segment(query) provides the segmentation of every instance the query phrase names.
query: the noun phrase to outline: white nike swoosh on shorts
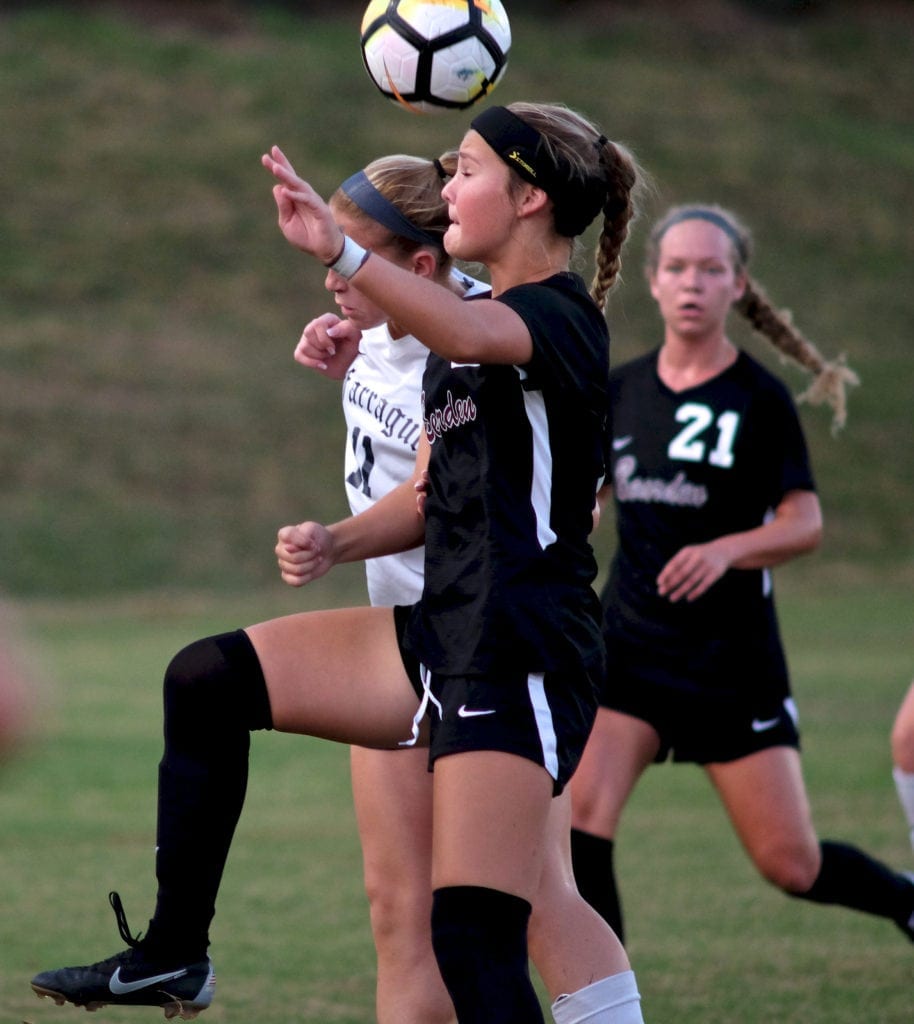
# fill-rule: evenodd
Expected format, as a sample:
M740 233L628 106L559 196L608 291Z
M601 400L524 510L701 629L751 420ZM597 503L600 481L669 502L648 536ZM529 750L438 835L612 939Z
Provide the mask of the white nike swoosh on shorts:
M612 442L612 447L615 452L623 449L629 445L633 441L632 435L626 435L618 438L614 438Z
M187 974L186 968L148 977L132 982L120 982L120 966L109 979L109 988L112 993L118 995L128 994L154 985L180 978Z
M459 718L467 718L481 716L490 715L495 713L495 709L468 709L465 704L460 706L457 713Z
M765 720L755 719L752 720L751 727L754 732L758 733L769 730L777 725L780 721L780 716L774 718Z

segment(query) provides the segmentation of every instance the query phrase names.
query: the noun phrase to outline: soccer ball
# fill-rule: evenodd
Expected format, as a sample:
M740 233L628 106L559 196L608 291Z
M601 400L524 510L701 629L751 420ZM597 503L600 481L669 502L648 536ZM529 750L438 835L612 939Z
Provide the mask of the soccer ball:
M511 42L511 33L508 18L500 0L371 0L361 22L361 51L370 78L385 96L411 110L429 113L465 109L489 93L503 75Z

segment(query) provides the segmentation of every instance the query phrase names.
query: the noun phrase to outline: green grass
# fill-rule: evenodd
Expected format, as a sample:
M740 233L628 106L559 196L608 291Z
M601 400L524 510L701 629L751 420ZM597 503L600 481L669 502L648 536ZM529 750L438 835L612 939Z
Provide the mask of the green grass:
M4 186L0 207L0 395L4 430L0 431L0 590L23 596L99 595L164 587L244 589L271 581L274 528L293 519L337 517L343 510L338 390L293 364L290 353L305 320L330 307L318 268L292 252L279 236L261 151L278 141L325 194L355 168L391 149L434 155L459 141L468 116L415 117L380 99L360 67L355 32L360 4L339 4L335 16L295 16L289 7L211 5L218 14L149 19L166 4L103 7L36 4L0 15L0 165ZM821 3L805 15L761 16L767 5L733 2L681 5L653 2L513 5L514 52L496 99L560 99L587 112L634 148L658 184L650 215L671 201L708 198L731 204L756 229L756 275L826 354L845 351L864 382L852 395L848 429L834 441L824 410L803 410L828 523L828 572L834 565L911 580L914 572L914 460L909 456L911 374L908 340L914 307L907 271L914 260L914 134L914 4ZM659 341L658 318L640 276L642 233L637 230L610 317L617 359ZM734 321L735 338L769 357ZM784 367L789 386L801 391L805 378Z
M4 912L0 917L0 1018L53 1023L77 1012L34 999L27 981L39 969L106 956L120 946L105 893L120 890L134 930L143 929L151 911L155 778L160 749L160 680L165 664L177 648L195 637L298 608L350 600L352 583L324 581L293 598L274 590L235 600L163 595L112 603L31 603L24 608L29 634L54 685L42 732L0 776L0 876L4 881ZM846 910L791 901L761 882L740 849L702 772L688 767L661 766L648 771L627 812L617 848L632 958L643 994L646 1021L685 1024L860 1024L908 1024L912 947L891 924ZM296 737L260 733L254 738L249 796L226 872L213 935L220 990L207 1019L286 1024L290 1018L366 1024L373 1019L373 959L344 747ZM792 569L783 572L782 617L803 722L807 781L819 834L853 842L900 868L914 867L890 774L887 730L910 676L910 599L904 587L816 589ZM131 1024L143 1011L104 1010L104 1020Z

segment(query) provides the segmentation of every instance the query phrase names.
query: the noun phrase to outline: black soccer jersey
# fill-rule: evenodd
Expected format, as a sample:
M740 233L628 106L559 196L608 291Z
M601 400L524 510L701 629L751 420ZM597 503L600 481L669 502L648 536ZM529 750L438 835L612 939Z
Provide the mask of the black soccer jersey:
M662 383L657 371L657 350L615 369L610 377L610 447L611 477L617 520L618 543L603 596L611 666L622 647L628 665L637 655L649 666L653 657L670 660L695 687L738 685L747 663L755 660L761 679L769 671L786 679L768 570L730 570L697 601L672 603L657 593L657 576L668 560L684 546L762 525L789 490L815 490L806 445L793 401L783 384L744 351L724 373L694 388L674 393Z
M524 319L533 340L533 355L526 366L453 364L430 354L423 382L423 418L431 452L426 510L425 587L406 630L404 643L430 670L452 674L479 673L500 665L532 671L596 664L603 659L599 606L591 585L597 569L589 538L596 489L604 473L604 435L608 396L609 339L604 319L577 275L562 273L543 282L515 287L498 296Z

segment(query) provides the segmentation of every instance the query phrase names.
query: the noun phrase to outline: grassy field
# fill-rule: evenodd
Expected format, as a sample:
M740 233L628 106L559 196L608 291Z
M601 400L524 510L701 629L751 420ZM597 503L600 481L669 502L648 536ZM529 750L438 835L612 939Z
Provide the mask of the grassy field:
M414 118L378 99L358 64L351 3L329 15L297 16L288 4L23 4L0 11L0 235L0 589L18 603L51 686L39 738L0 773L0 1020L50 1023L78 1012L35 1000L26 983L36 970L110 954L119 944L105 894L120 890L135 931L151 912L155 767L160 751L159 681L169 656L188 639L306 605L360 600L360 570L351 566L303 595L282 593L271 556L276 525L296 518L342 514L342 432L337 389L295 367L290 354L303 322L329 306L319 274L281 242L260 152L278 141L325 192L376 155L393 150L433 155L459 141L466 117ZM914 866L891 782L887 730L913 668L914 460L911 455L910 267L914 264L914 3L819 2L802 15L771 16L786 4L629 2L514 4L515 52L496 99L560 99L591 114L638 153L658 184L648 215L675 201L713 198L738 210L756 230L756 276L827 354L844 351L861 376L845 433L833 440L824 411L803 409L827 519L823 552L778 573L783 622L804 726L806 775L821 835L854 841L898 866ZM629 808L618 853L632 951L651 1024L909 1024L912 948L891 925L848 912L790 902L755 878L700 772L660 767L649 774ZM206 1020L367 1022L372 1019L373 961L344 749L293 737L256 736L249 801L229 865L213 937L220 993ZM657 319L640 277L642 235L637 232L610 318L617 360L659 341ZM105 1011L104 1020L134 1022L143 1012ZM734 339L766 355L735 323ZM797 392L804 378L782 369Z
M160 679L165 663L177 648L194 637L286 611L306 600L321 605L343 597L324 580L306 598L263 593L231 602L163 596L87 606L29 605L32 633L56 687L41 737L0 775L0 873L4 886L4 911L0 918L0 1020L53 1024L78 1012L33 998L27 980L39 969L106 956L121 946L105 894L120 890L134 931L144 928L151 911L155 777L160 748ZM848 911L790 901L758 880L731 833L701 772L664 765L648 773L628 811L617 853L633 961L638 972L648 1022L686 1024L909 1024L912 946L891 924ZM213 935L220 990L206 1020L285 1024L292 1019L368 1024L372 1019L373 961L344 747L293 737L260 733L254 738L249 796L226 873ZM849 840L903 869L914 865L890 776L887 729L911 670L909 594L899 587L827 594L807 590L801 575L785 575L781 605L804 728L806 776L821 836ZM108 1009L103 1019L127 1024L155 1012Z

